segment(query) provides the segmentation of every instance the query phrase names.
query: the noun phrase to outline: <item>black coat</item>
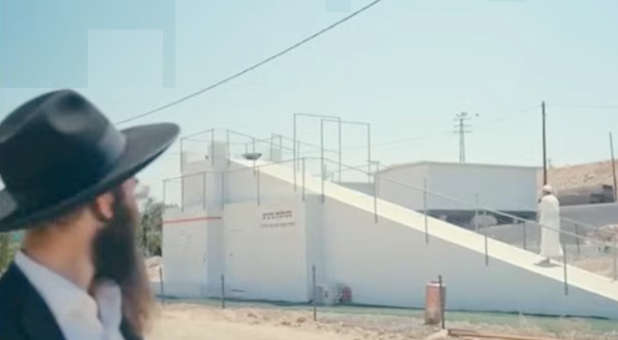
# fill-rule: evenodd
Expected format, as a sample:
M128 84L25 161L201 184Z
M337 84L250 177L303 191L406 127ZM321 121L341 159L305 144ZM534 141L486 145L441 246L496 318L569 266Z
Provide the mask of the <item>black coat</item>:
M63 335L53 315L40 295L27 279L19 268L15 264L11 264L9 268L0 280L0 340L66 340ZM132 332L126 320L123 320L121 327L121 332L125 340L140 340L143 339Z

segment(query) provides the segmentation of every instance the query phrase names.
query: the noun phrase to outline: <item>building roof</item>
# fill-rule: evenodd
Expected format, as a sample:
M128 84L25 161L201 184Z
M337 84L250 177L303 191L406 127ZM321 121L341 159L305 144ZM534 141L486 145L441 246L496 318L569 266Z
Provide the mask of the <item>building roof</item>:
M380 173L398 169L428 165L454 166L463 167L481 167L504 168L509 168L522 169L535 170L535 171L540 169L540 167L530 166L513 165L501 164L492 164L470 163L451 162L429 161L419 161L415 162L411 162L391 165L380 171Z

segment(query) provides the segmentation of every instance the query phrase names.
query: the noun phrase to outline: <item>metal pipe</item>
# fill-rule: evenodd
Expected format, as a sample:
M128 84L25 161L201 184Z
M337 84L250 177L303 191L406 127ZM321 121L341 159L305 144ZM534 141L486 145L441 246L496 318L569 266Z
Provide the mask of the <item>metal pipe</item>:
M568 295L568 287L567 268L567 250L564 243L562 244L563 254L563 259L564 279L564 291L565 295Z
M181 152L180 157L180 171L182 176L184 176L184 147L183 142L184 138L180 138L180 148ZM183 211L184 203L184 184L183 186L184 181L183 177L181 177L180 182L180 205L181 211Z
M272 132L271 135L269 143L269 158L272 162L273 160L273 139L274 135Z
M259 206L261 202L260 195L260 170L261 169L257 168L256 173L256 181L257 189L256 187L257 193L257 205Z
M165 207L167 202L166 201L166 190L167 180L165 179L163 179L162 184L162 198L163 206Z
M305 201L306 199L306 186L305 182L306 172L305 158L303 156L302 161L302 200Z
M316 268L314 264L312 267L312 285L313 289L312 293L313 297L312 299L313 311L313 320L317 322L317 296L316 275Z
M618 238L616 234L614 232L614 280L615 282L617 278L618 280L618 273L616 269L616 259L618 256L618 242L615 240Z
M227 145L226 152L227 166L228 168L231 162L230 157L231 152L230 147L231 147L230 142L230 130L228 129L226 129L226 143Z
M374 215L375 223L378 223L378 217L377 198L378 194L379 180L377 172L374 176Z
M478 233L479 228L478 221L479 200L479 195L477 192L475 195L475 202L474 219L474 223L475 231Z
M338 125L338 158L339 162L338 177L338 182L341 183L342 181L342 130L342 125L341 120L339 120Z
M221 276L221 308L224 309L225 309L226 305L225 304L225 277L223 273Z
M211 164L214 168L215 160L215 130L213 129L211 133Z
M165 295L164 284L164 280L162 271L162 267L160 265L159 268L160 286L161 295L163 304L165 301Z
M321 158L320 156L321 164L321 168L320 172L321 176L321 200L323 204L325 200L324 188L325 184L324 161L324 120L320 120L320 138L321 142L320 146Z
M180 138L179 140L180 148L180 172L182 176L184 173L184 138Z
M220 192L221 198L221 209L224 210L225 204L225 172L221 172L221 194Z
M522 226L523 236L523 241L522 239L523 245L523 249L526 250L527 250L527 232L526 223L524 222Z
M613 277L615 282L618 278L617 265L618 249L617 234L614 234L614 239L613 237L614 243L614 247L613 251L614 255L613 262Z
M367 124L367 136L368 144L367 148L368 158L368 173L371 173L371 160L372 162L371 155L371 125L369 124ZM368 175L368 182L372 181L371 180L371 175Z
M180 208L181 212L184 212L184 182L185 178L183 175L180 180L180 195L181 193L180 202Z
M297 167L296 160L297 155L296 152L296 145L297 133L296 129L297 113L294 113L293 116L293 166L294 172L293 170L294 176L294 183L296 183L296 165Z
M255 137L252 137L252 152L255 153L256 140Z
M440 307L441 319L441 328L445 330L445 298L443 292L443 282L442 277L440 274L438 278L439 288Z
M423 185L424 189L423 190L423 204L424 218L425 238L425 243L427 244L429 243L428 226L428 215L427 194L427 180L428 179L424 178Z
M574 223L574 229L576 237L575 237L577 249L577 252L578 256L581 255L580 244L579 234L578 229L578 225Z
M484 232L484 240L485 258L485 265L488 266L489 264L488 247L488 243L487 228L485 228L483 234Z
M207 192L207 174L205 171L203 174L203 188L202 186L203 193L202 197L203 203L203 209L206 210L207 210L206 194Z

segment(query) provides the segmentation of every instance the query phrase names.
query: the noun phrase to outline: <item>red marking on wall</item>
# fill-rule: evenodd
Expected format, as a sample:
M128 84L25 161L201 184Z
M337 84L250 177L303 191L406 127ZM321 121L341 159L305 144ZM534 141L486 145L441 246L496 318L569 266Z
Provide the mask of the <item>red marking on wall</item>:
M218 220L222 220L222 217L212 216L208 216L210 217L199 217L191 218L179 219L169 220L163 221L163 224L174 224L190 222L203 221Z

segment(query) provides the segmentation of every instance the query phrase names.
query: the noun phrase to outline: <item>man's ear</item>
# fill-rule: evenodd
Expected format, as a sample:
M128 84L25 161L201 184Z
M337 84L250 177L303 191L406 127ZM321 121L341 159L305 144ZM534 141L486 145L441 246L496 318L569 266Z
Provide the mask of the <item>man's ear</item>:
M93 211L96 217L103 222L106 222L112 219L114 214L113 208L114 200L114 195L110 192L106 192L96 197L92 205Z

